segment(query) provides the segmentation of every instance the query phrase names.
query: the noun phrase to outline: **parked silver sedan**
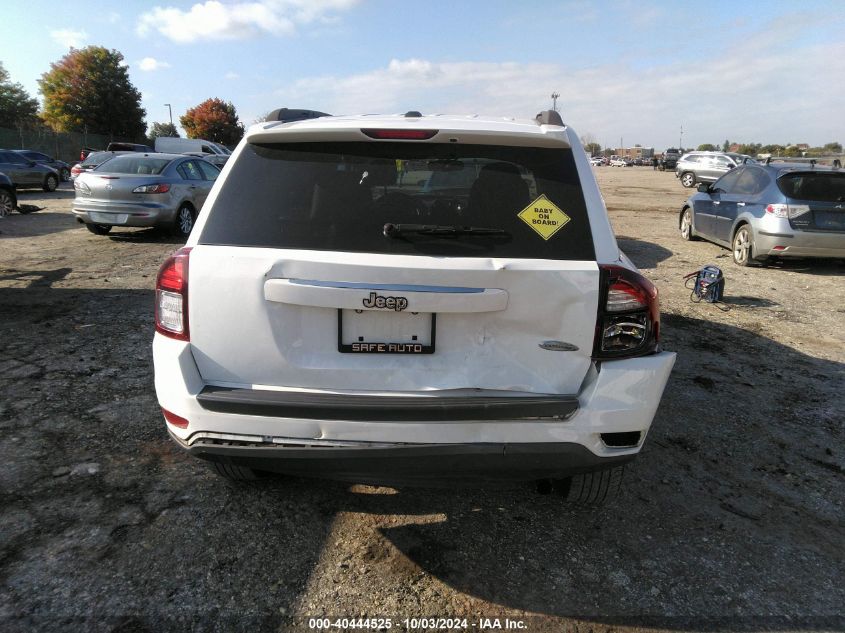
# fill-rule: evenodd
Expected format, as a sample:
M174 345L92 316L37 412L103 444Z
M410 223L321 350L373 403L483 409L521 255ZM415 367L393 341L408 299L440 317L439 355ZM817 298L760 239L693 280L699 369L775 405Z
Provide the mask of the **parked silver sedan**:
M92 233L105 236L114 226L139 227L160 226L170 228L176 235L186 238L190 233L203 204L220 172L217 167L203 160L182 155L157 153L153 154L129 153L112 158L93 170L79 175L74 182L76 196L73 205L73 213Z

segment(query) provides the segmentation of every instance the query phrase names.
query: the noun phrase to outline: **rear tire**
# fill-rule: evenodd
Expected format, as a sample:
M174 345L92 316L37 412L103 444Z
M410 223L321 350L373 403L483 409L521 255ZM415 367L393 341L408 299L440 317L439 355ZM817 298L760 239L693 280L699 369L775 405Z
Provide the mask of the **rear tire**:
M258 474L250 468L224 462L212 461L208 465L216 474L230 481L237 482L256 482L259 478Z
M58 179L57 175L53 174L48 174L45 178L43 185L43 190L46 192L51 192L55 191L58 186Z
M112 227L111 225L95 224L86 223L85 225L86 229L93 233L97 235L106 235L111 231Z
M0 217L9 215L16 209L16 199L13 193L4 189L0 189Z
M70 180L70 170L67 168L62 168L60 173L61 175L61 179L64 183Z
M696 184L697 180L695 174L691 172L685 172L681 175L680 180L682 185L687 188L693 188Z
M193 228L196 218L196 211L188 204L186 203L181 206L177 212L173 227L173 234L181 238L187 239Z
M746 267L752 263L752 258L753 246L750 227L746 224L742 224L737 230L732 241L732 254L734 263L739 266Z
M579 474L567 479L553 481L553 486L556 492L563 497L565 502L574 505L584 507L597 507L609 502L619 494L625 466L623 465L604 470Z

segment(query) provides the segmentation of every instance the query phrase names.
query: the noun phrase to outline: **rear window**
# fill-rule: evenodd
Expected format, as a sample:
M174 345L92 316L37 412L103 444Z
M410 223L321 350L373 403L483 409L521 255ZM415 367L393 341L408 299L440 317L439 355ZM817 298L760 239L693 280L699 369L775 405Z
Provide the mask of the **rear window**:
M814 173L792 173L781 176L777 182L782 193L787 197L800 200L827 202L840 202L845 201L845 173L816 172Z
M360 142L245 145L219 193L199 239L200 244L463 257L498 257L579 260L595 260L593 242L580 182L570 149L561 149L395 142ZM464 234L463 227L487 229L479 234ZM394 232L387 225L409 227L409 231ZM438 229L416 231L423 226Z
M173 159L166 159L132 155L121 155L114 158L101 166L97 170L101 169L110 173L117 173L139 175L155 175L160 174Z

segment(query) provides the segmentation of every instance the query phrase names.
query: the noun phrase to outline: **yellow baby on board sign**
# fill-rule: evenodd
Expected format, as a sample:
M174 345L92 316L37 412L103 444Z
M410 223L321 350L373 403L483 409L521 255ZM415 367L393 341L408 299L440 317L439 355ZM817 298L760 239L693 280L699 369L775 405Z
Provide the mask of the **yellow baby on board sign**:
M517 215L522 220L538 233L544 240L548 240L558 231L569 222L571 218L553 203L543 194L533 201Z

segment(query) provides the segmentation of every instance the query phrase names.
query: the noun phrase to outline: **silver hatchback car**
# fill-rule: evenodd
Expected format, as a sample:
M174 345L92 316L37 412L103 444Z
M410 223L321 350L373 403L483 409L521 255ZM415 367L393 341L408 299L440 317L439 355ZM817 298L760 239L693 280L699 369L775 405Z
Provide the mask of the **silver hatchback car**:
M739 165L750 162L757 163L752 157L736 153L705 151L695 151L684 154L677 163L675 174L684 187L691 188L702 182L714 182L726 173Z
M699 185L698 192L690 197L679 213L679 226L682 238L688 240L699 237L731 249L735 264L742 266L772 258L804 257L845 258L845 172L841 168L818 165L789 163L773 163L765 165L747 164L732 170L714 183Z
M132 152L114 157L89 172L81 173L74 182L76 196L73 205L73 213L92 233L105 236L114 226L137 227L163 226L170 228L176 235L186 238L190 233L201 208L220 172L217 167L201 159L173 154L144 154Z

